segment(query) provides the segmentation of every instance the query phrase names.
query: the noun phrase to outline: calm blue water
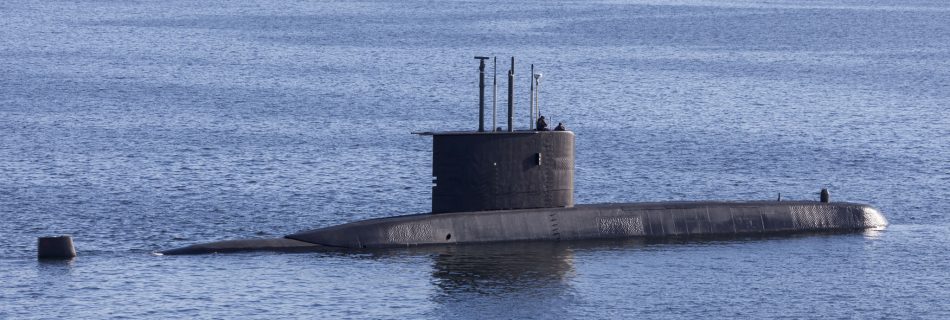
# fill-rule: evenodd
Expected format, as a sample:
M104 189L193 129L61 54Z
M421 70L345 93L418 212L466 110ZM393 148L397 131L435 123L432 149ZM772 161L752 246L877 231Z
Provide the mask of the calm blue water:
M0 2L0 318L777 318L949 318L950 310L950 55L950 3L943 1L607 1L603 2L415 1L13 1ZM477 128L476 55L498 56L502 76L509 56L517 55L517 126L527 128L528 62L544 73L540 108L554 123L562 121L577 134L577 203L718 199L816 199L819 188L830 187L833 199L869 203L879 207L893 224L885 230L857 234L663 243L617 242L508 244L351 253L249 254L168 257L151 255L154 251L214 240L274 236L367 218L428 211L431 139L408 134L413 131ZM36 236L72 234L80 256L67 264L35 261Z

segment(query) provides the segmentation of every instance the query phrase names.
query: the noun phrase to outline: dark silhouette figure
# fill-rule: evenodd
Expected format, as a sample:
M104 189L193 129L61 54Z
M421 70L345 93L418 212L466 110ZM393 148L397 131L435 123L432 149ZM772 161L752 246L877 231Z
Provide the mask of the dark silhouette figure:
M548 131L547 125L547 121L546 123L544 116L540 116L536 122L536 130L539 131Z
M559 122L557 126L555 127L554 131L567 131L566 127L564 126L562 122Z

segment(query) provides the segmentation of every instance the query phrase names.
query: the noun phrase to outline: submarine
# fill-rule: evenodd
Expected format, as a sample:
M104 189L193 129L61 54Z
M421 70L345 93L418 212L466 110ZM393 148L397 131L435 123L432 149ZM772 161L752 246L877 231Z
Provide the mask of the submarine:
M164 255L199 254L250 251L298 251L343 250L434 245L452 245L517 241L568 241L625 238L661 239L679 237L697 237L777 235L824 232L850 232L887 227L888 223L883 214L871 205L848 202L831 202L829 193L824 188L818 201L693 201L574 204L574 155L575 133L559 126L558 130L546 130L542 121L534 122L536 116L541 120L535 87L541 77L532 71L531 130L513 130L513 107L514 57L508 75L507 131L494 126L485 131L485 57L475 57L479 60L479 125L476 131L418 132L414 134L432 137L432 180L431 212L372 219L302 231L279 238L230 240L196 244L160 252Z

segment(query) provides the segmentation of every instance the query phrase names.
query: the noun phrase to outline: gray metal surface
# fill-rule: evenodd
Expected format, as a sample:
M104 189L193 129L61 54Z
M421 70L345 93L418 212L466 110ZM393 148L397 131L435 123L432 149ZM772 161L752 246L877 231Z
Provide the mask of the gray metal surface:
M523 131L474 134L452 132L440 133L427 133L433 135L433 171L432 212L436 213L573 206L574 172L574 133L567 131Z
M841 202L837 203L778 201L756 202L681 202L581 205L570 208L549 208L411 215L362 221L289 235L287 238L326 246L352 248L377 248L437 244L468 243L533 240L572 240L641 237L647 238L681 236L731 235L825 231L842 231L884 227L888 223L878 210L868 205Z

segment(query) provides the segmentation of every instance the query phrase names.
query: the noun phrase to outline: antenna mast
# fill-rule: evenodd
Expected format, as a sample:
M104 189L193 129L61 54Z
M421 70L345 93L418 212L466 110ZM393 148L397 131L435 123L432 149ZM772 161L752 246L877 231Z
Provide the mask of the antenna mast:
M515 58L511 56L511 67L508 73L508 129L507 127L508 132L513 132L513 124L514 102L513 94L514 86L514 74Z
M485 85L484 81L485 73L485 61L488 57L477 56L474 58L479 60L479 115L478 132L484 132L484 108L485 110L484 101L484 97Z
M535 111L535 91L533 75L534 75L534 66L535 65L531 64L531 76L528 77L531 82L530 87L530 99L529 126L530 129L535 129L535 117L534 119Z
M497 90L497 57L494 57L493 66L493 84L492 117L492 132L495 132L497 127L496 120L496 112Z

